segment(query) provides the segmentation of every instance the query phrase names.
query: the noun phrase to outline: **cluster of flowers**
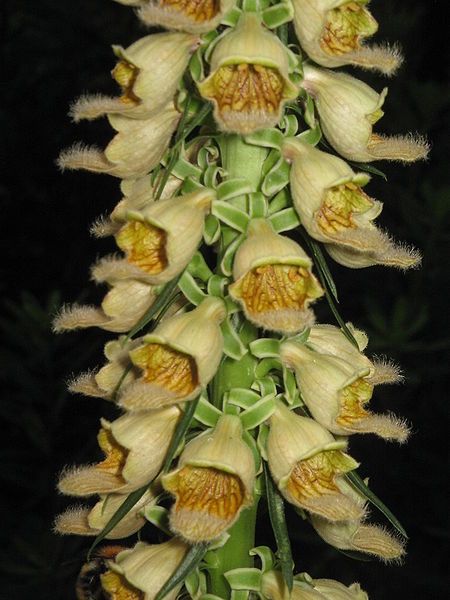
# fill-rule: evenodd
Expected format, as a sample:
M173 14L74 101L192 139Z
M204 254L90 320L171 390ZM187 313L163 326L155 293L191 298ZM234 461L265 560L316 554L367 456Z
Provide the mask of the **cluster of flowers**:
M58 533L98 536L132 492L147 488L130 510L105 536L109 539L125 538L138 532L148 521L164 490L174 498L167 523L173 538L155 546L144 542L112 552L100 580L104 595L113 600L151 600L182 563L191 545L218 543L246 508L253 506L262 460L266 462L280 495L308 517L318 534L335 548L362 551L389 561L403 556L403 544L381 527L367 523L367 500L345 477L359 465L346 451L350 434L374 433L385 439L405 442L409 428L395 416L375 414L367 407L375 385L400 381L399 369L387 361L371 361L364 353L368 338L349 324L345 332L332 325L316 324L311 305L324 294L323 284L312 273L313 262L299 244L276 227L267 208L275 195L260 190L270 146L289 172L287 200L309 236L323 244L333 260L352 269L381 264L407 269L421 261L417 252L397 243L372 223L383 207L361 189L370 181L367 172L355 172L346 161L367 162L379 159L413 161L426 156L427 143L411 136L386 137L371 130L380 117L387 89L380 94L350 75L327 69L349 64L392 74L402 61L398 49L363 43L378 27L362 0L297 0L279 5L235 6L232 0L117 0L135 7L144 23L166 27L172 31L147 35L127 48L113 47L118 60L112 74L122 91L120 97L90 96L79 99L70 110L75 121L106 116L116 135L104 150L75 146L59 156L60 167L106 173L120 178L123 197L109 216L92 227L96 236L113 235L122 254L105 257L92 267L92 279L110 287L100 307L74 305L63 309L54 322L56 332L93 326L124 335L151 311L167 287L195 269L201 246L208 218L218 215L219 235L215 239L221 258L232 245L232 267L229 274L220 261L217 271L202 281L190 276L198 295L176 294L159 310L157 327L140 338L127 334L105 344L106 365L72 380L70 390L113 401L124 413L112 422L102 420L97 441L106 458L97 464L65 470L58 483L61 493L77 497L100 496L94 507L71 507L55 520ZM253 181L241 200L224 207L214 178L190 186L167 159L172 134L181 126L188 68L199 56L210 64L207 77L200 68L195 94L212 104L216 128L207 125L184 150L184 160L194 171L204 145L219 138L207 166L214 164L221 183L246 177L247 165L234 164L226 152L236 141L261 150L258 181ZM227 393L247 398L236 405L208 402L208 385L219 375L225 352L238 374L242 356L253 353L254 392L231 385ZM318 130L343 158L316 148L307 136L280 133L285 108L305 106L313 99L318 118L309 116L310 133ZM337 582L304 577L295 581L291 596L297 600L368 597L355 583L348 588ZM265 359L255 349L240 335L249 324L269 332L278 347L273 357L272 392L265 393L255 372ZM174 468L162 473L171 442L188 406L201 396L213 417L203 418L200 410ZM284 14L292 21L301 47L321 68L301 59L270 30L271 15ZM263 598L278 600L287 596L281 572L273 568L262 573L259 592ZM249 427L238 407L250 410L263 401L270 408ZM239 356L226 349L229 331L243 350ZM282 385L294 372L297 388L292 399ZM232 233L235 213L246 219L240 237ZM251 203L259 193L267 210L256 211ZM278 131L279 143L272 147L263 136ZM166 596L174 599L184 584L180 580ZM164 187L153 174L165 176Z

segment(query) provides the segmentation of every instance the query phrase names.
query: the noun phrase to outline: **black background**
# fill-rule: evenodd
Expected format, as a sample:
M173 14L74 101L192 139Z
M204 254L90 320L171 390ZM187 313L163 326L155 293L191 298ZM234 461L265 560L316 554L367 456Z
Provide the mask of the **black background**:
M53 517L69 503L54 492L57 474L65 464L93 461L98 457L95 439L99 415L110 414L110 407L100 400L68 396L63 382L71 375L98 363L107 334L95 330L55 337L50 332L51 316L62 301L99 301L103 292L88 281L88 267L97 257L113 249L112 242L91 239L87 228L97 216L110 210L120 198L116 179L80 173L61 175L53 163L60 150L77 140L104 145L112 135L105 121L73 126L66 115L70 102L84 91L115 92L108 73L115 63L109 45L117 42L125 46L144 34L130 9L106 0L5 0L1 5L1 84L2 174L0 181L3 277L0 322L2 397L0 408L2 448L0 462L0 529L5 538L1 545L0 569L3 573L0 598L7 600L37 599L72 600L74 575L79 568L86 542L78 538L59 538L50 533ZM399 40L407 57L399 76L389 82L390 91L379 129L392 134L412 130L427 134L433 145L430 161L408 167L378 163L388 176L388 184L379 178L368 185L370 194L386 203L379 222L395 235L423 249L423 269L405 274L379 267L354 272L330 263L340 294L342 316L369 332L371 353L389 355L401 363L407 376L406 385L376 390L372 406L381 411L391 409L412 421L414 433L407 447L392 446L370 435L351 440L351 453L362 462L361 475L370 477L371 486L399 518L411 536L407 557L402 567L353 561L326 546L296 514L287 514L299 571L307 571L314 577L332 577L346 582L360 581L372 600L402 597L440 599L447 590L448 503L446 499L447 393L443 380L450 343L448 305L449 184L446 175L449 152L449 101L444 4L428 0L373 1L372 12L381 24L378 39ZM267 528L261 527L258 542L273 544L266 515L260 515ZM385 85L383 79L358 72L359 76L379 90ZM319 321L332 320L324 301L317 310Z

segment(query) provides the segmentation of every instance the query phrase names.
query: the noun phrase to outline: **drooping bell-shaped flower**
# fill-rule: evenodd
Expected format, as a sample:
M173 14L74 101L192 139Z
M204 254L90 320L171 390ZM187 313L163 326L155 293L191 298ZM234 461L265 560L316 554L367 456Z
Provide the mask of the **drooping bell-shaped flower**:
M241 245L236 253L233 268L234 283L229 286L229 294L242 305L246 318L261 327L286 334L292 334L300 331L314 322L314 315L309 306L324 293L316 278L312 273L312 261L298 244L291 239L274 232L269 222L263 219L253 219L249 225L246 239Z
M76 170L81 169L96 173L106 174L125 179L134 179L144 176L157 166L169 145L170 139L176 128L181 115L172 102L146 119L133 119L123 115L110 113L108 117L111 126L117 133L113 139L104 150L93 147L88 147L78 144L62 152L58 159L58 166L63 170Z
M372 396L374 386L370 379L371 369L360 361L349 361L336 355L318 353L304 345L289 341L281 343L280 356L285 366L294 370L302 397L312 415L321 425L337 435L346 435L354 433L374 433L385 439L405 442L409 434L409 429L405 423L391 414L374 414L366 408Z
M198 85L201 95L212 102L214 107L214 116L221 131L246 134L275 125L280 120L285 102L298 96L299 88L289 79L289 67L287 50L278 38L261 24L260 17L254 13L243 13L237 26L221 39L213 51L211 62L210 75Z
M131 360L140 372L140 377L133 383L122 388L118 403L122 407L128 410L137 411L169 405L194 399L209 382L215 374L222 356L223 346L223 338L220 326L226 315L226 307L221 299L208 296L198 307L190 312L174 316L165 320L150 334L143 337L140 345L129 352Z
M126 258L118 267L136 278L142 277L151 284L160 284L168 282L181 272L189 262L197 249L203 233L205 216L215 195L213 190L205 188L186 195L152 202L140 211L128 211L127 221L116 234L116 244L126 253Z
M65 306L53 322L53 331L58 332L95 326L109 331L122 333L130 330L146 312L153 303L156 297L152 286L145 282L130 279L115 282L102 301L101 307L77 305Z
M282 151L285 158L291 163L290 186L294 205L304 227L313 238L326 244L327 249L337 261L345 266L356 268L378 264L397 267L405 269L416 266L420 261L419 253L402 245L395 244L388 235L374 225L373 221L382 211L382 203L370 198L362 189L371 178L367 173L355 173L346 162L338 157L322 151L296 138L288 138L283 144ZM340 260L341 255L348 257ZM334 254L335 248L340 254Z
M305 573L301 573L301 579L294 579L292 591L289 591L282 575L280 571L271 570L263 573L261 580L261 593L264 599L273 600L368 600L367 594L361 590L359 584L353 584L348 587L334 580L313 580L310 576Z
M64 471L57 486L63 494L74 496L86 496L94 494L128 493L150 483L157 475L162 465L174 431L181 413L178 407L172 406L163 409L136 414L126 414L111 422L101 419L102 426L98 435L98 443L105 455L105 459L97 464L80 467Z
M361 552L375 556L386 562L398 560L405 554L404 545L384 528L379 526L367 523L366 518L336 522L331 522L316 515L311 515L311 522L315 530L324 541L332 546L341 550L349 550ZM368 500L360 494L347 482L341 482L341 490L354 499L357 504L363 508Z
M177 468L161 478L164 488L175 496L175 502L170 513L170 526L172 531L190 543L197 543L214 540L227 530L237 520L242 509L252 503L255 478L255 468L253 454L242 438L243 429L239 417L232 415L224 415L219 420L214 429L205 431L187 444L180 457Z
M298 507L323 517L331 521L360 518L364 512L354 500L340 490L339 484L344 474L356 468L359 464L344 452L348 444L343 439L337 440L323 427L313 419L297 415L279 402L276 410L270 419L270 429L267 444L267 452L270 471L281 493L287 501Z
M97 536L104 528L115 513L127 499L128 494L110 494L101 496L100 500L92 507L77 506L71 507L57 517L55 521L55 532L65 535L70 534L86 536ZM127 537L139 531L145 524L147 520L140 514L143 508L155 503L157 498L149 489L110 532L106 535L106 539L118 539Z
M294 0L294 25L296 33L302 47L315 62L323 66L332 68L349 64L367 69L379 71L386 75L392 75L400 65L403 57L397 47L390 48L386 45L365 45L365 39L373 35L378 30L378 24L367 8L368 0Z
M160 544L150 545L139 541L133 548L124 550L118 554L113 561L107 561L107 571L100 576L102 588L106 595L113 600L153 600L169 578L177 569L188 550L188 546L175 537L167 542ZM175 600L181 588L183 582L181 582L165 596L165 600Z
M85 119L92 120L107 114L121 114L134 119L147 119L166 106L173 99L181 78L188 64L191 55L198 45L199 41L197 37L188 33L175 32L177 33L158 33L143 37L125 49L120 46L112 46L119 61L111 74L122 89L122 95L116 98L100 95L83 96L72 105L71 114L75 122Z
M425 139L420 137L415 138L411 135L390 137L373 132L373 126L383 115L382 107L387 93L387 87L379 94L365 83L347 74L326 69L321 69L304 63L304 79L301 85L314 97L323 133L334 149L346 159L361 162L369 162L383 159L410 162L426 158L429 148Z
M159 25L169 29L180 30L193 33L203 33L211 31L217 27L225 14L232 9L236 0L148 0L150 1L139 2L140 8L138 15L143 22L148 25Z

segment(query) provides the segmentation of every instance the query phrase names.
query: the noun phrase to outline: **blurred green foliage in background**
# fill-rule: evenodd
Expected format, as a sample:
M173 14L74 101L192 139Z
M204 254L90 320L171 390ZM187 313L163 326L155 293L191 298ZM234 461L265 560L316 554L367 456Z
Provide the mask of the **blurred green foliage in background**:
M71 375L100 363L102 345L109 336L96 330L55 337L50 332L51 317L62 301L98 301L103 294L88 281L88 268L95 258L112 250L111 241L90 239L88 225L117 202L120 197L116 180L77 173L61 176L53 163L60 149L77 140L103 145L112 135L105 121L74 126L66 116L70 101L84 92L115 92L108 73L115 62L109 47L113 42L127 45L144 34L131 10L107 0L4 0L0 7L1 31L0 65L3 85L0 113L4 173L0 179L3 233L1 243L3 275L0 317L0 354L2 393L0 409L2 449L0 463L2 532L0 600L74 600L73 583L88 543L80 538L59 538L51 533L52 519L70 503L55 493L56 476L64 465L96 460L98 451L95 440L99 415L111 415L111 408L101 400L69 396L64 385ZM448 325L450 186L448 180L450 97L448 86L444 3L427 0L373 0L372 9L380 24L379 40L401 41L407 61L392 83L380 129L390 133L417 131L427 134L433 145L430 162L406 167L378 164L388 175L388 183L378 178L369 185L369 193L386 203L380 221L397 239L406 240L424 251L423 269L405 275L382 267L353 272L329 263L339 289L342 317L369 332L369 352L391 356L405 368L407 385L381 389L372 401L378 410L392 410L413 422L414 434L407 447L399 448L369 436L352 440L352 454L362 462L361 474L370 477L371 486L400 519L410 534L409 554L403 567L357 562L326 546L294 513L288 515L298 569L314 576L361 582L372 600L397 597L438 598L448 589L446 559L448 555L448 505L444 493L446 443L448 438L447 392L442 379L448 364L450 333ZM355 74L380 89L386 82L361 72ZM332 320L324 301L318 311L318 321ZM273 544L269 530L257 542Z

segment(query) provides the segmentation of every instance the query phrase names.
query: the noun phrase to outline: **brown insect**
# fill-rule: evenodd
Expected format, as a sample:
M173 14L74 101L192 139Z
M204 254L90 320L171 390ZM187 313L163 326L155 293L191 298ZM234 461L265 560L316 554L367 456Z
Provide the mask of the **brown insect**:
M100 579L100 575L107 571L107 560L113 560L117 554L127 547L115 545L100 547L89 561L83 565L77 578L75 589L77 600L108 600L102 589Z

